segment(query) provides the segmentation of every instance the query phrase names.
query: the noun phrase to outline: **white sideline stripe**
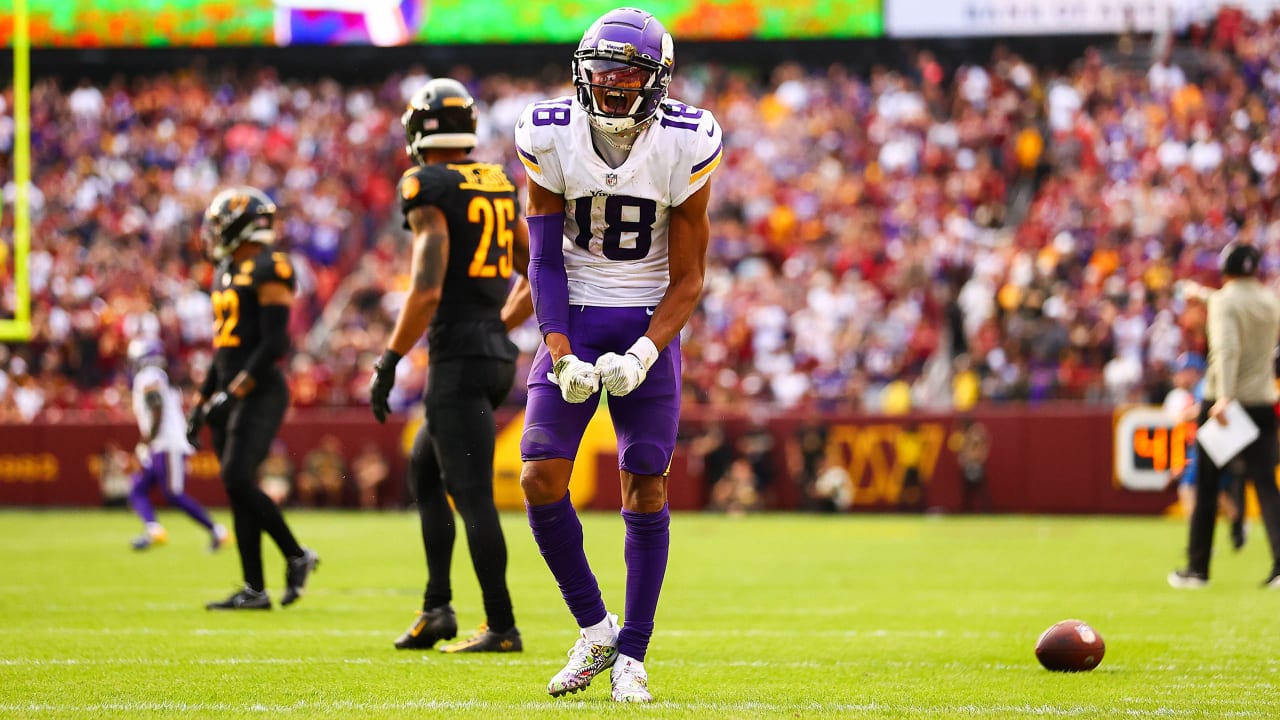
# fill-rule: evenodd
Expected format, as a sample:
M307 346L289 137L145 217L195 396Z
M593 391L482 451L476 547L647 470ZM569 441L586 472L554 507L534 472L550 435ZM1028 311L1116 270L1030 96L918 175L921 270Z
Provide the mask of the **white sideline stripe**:
M0 712L29 714L42 713L79 713L84 714L149 712L194 713L286 713L304 711L338 711L359 712L424 710L435 711L483 711L498 713L549 711L561 716L566 710L598 713L601 708L591 703L575 703L545 699L540 701L501 703L485 701L417 701L370 703L349 701L315 702L302 701L286 704L187 703L170 701L87 704L56 704L50 703L0 704ZM689 703L658 701L649 705L656 710L674 710L722 717L728 714L750 712L778 715L806 712L935 715L1021 716L1046 717L1095 716L1102 708L1094 706L1012 705L924 705L881 703L807 703L788 704L753 702L695 702ZM1113 717L1150 718L1202 716L1207 708L1179 708L1155 707L1150 709L1127 708L1106 708L1106 714ZM1211 709L1214 717L1253 718L1274 717L1268 711Z
M382 659L364 658L217 658L184 660L128 658L108 658L16 659L0 659L0 666L126 666L135 665L160 666L248 665L293 665L316 664L365 665L419 664L431 660L427 655L417 659L409 658Z
M659 637L688 638L801 638L934 639L949 638L972 639L1027 639L1036 637L1036 632L921 630L872 629L839 631L825 630L720 628L704 629L676 629L660 628L654 634ZM9 626L0 628L0 635L42 632L53 634L72 633L79 635L182 635L188 633L198 636L233 635L239 637L315 636L342 637L383 637L393 634L384 629L238 628L193 628L181 631L164 628L139 627L99 628ZM1171 643L1185 641L1185 636L1142 634L1142 641ZM563 636L567 645L573 637L570 627L563 632L526 632L525 636ZM1279 664L1280 658L1268 658L1266 664ZM1248 638L1224 635L1224 641Z
M292 665L364 665L368 666L413 665L434 662L445 662L451 664L515 667L552 667L561 664L559 658L509 658L454 656L438 656L434 653L406 657L384 658L220 658L183 660L131 658L0 658L0 667L132 666L137 665L174 667L216 665L228 666L245 665L283 666ZM867 666L865 661L835 659L823 662L808 660L784 661L750 660L724 660L702 661L675 658L655 662L655 666L671 669L678 668L709 670L733 668L830 670L836 668L859 668ZM1040 672L1039 666L1031 661L1016 663L981 663L956 661L940 662L901 660L876 662L877 667L971 670L975 669L1020 672ZM1232 670L1230 665L1215 664L1211 666L1148 666L1141 669L1146 673L1169 672L1179 674ZM1245 682L1206 682L1185 685L1189 687L1257 687ZM1112 663L1107 666L1108 671L1123 672L1132 668L1126 665ZM1278 670L1276 661L1268 661L1271 666L1263 672L1275 675ZM1255 673L1259 668L1252 662L1247 665Z

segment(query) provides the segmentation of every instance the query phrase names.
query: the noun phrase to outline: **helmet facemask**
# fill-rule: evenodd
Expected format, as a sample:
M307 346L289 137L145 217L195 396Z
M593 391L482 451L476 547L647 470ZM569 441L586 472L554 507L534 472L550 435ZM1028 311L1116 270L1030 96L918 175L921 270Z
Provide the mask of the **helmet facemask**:
M230 257L239 246L248 241L271 245L275 239L273 225L276 206L265 194L255 188L243 187L224 190L216 196L205 213L201 229L201 236L208 256L217 261Z
M651 119L655 114L658 106L666 96L666 75L656 67L646 67L640 64L599 59L585 59L576 63L577 67L576 83L580 102L587 111L593 124L606 132L619 133L634 129Z
M604 15L586 31L573 58L572 71L578 101L596 128L614 134L635 130L650 122L666 97L674 63L674 51L672 37L652 15L633 8L620 8Z

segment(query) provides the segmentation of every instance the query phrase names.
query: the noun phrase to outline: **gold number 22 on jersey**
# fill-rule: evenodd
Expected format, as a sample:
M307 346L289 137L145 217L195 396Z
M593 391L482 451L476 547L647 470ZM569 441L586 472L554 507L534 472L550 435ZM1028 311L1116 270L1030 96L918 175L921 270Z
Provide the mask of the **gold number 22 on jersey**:
M239 322L239 296L232 288L221 291L215 291L211 296L214 314L214 335L213 344L215 348L240 346L240 338L233 333Z

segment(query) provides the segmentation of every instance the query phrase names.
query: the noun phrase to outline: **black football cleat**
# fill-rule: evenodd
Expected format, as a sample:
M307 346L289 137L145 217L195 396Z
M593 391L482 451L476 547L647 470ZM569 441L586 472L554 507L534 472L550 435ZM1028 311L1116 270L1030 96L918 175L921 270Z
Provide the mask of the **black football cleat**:
M1243 549L1247 539L1247 533L1244 521L1243 519L1237 519L1230 524L1232 549L1238 552Z
M1280 589L1280 568L1273 568L1273 569L1268 578L1263 582L1262 587L1266 589Z
M493 653L522 652L523 648L519 631L514 627L507 631L500 633L489 630L487 626L482 626L477 634L468 639L440 647L441 652L452 653L487 652Z
M272 606L269 596L265 591L258 591L246 586L223 601L212 601L206 604L206 610L270 610Z
M449 604L420 612L411 627L394 642L396 649L412 650L431 649L437 641L453 639L457 633L457 620L453 609Z
M289 558L286 564L286 589L281 600L281 606L288 606L300 599L304 592L309 575L316 570L320 560L318 554L308 548L303 548L304 554L296 558Z
M1206 587L1209 581L1207 575L1185 568L1170 573L1167 579L1170 586L1177 589L1197 589Z

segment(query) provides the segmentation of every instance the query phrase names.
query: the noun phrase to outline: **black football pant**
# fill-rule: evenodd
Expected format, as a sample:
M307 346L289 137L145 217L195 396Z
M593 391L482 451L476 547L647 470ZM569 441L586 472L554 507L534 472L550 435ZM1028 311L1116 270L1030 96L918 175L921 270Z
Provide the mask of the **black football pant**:
M428 576L423 608L430 609L452 602L450 575L452 554L456 536L455 519L449 500L450 496L464 523L472 562L480 585L489 629L501 633L516 625L506 580L507 550L493 496L493 466L495 435L494 410L513 387L515 363L489 358L431 360L425 401L426 421L416 436L410 459L409 484L418 505Z
M1272 405L1244 407L1259 430L1259 437L1242 451L1229 465L1241 487L1238 497L1244 498L1243 485L1246 480L1253 485L1258 498L1262 518L1271 548L1273 571L1280 568L1280 493L1277 489L1275 473L1280 447L1277 437L1277 419ZM1188 548L1188 569L1208 576L1218 505L1222 469L1215 465L1201 447L1196 478L1196 500L1190 523L1190 536ZM1208 418L1208 410L1212 403L1205 401L1202 406L1197 424L1203 424ZM1241 513L1245 509L1241 502Z
M238 550L245 584L258 591L265 589L261 553L261 535L265 530L286 558L300 557L303 552L275 503L258 487L258 466L264 461L280 427L289 401L288 387L282 381L257 387L234 407L224 428L211 428L215 449L220 459L222 480L231 506Z

